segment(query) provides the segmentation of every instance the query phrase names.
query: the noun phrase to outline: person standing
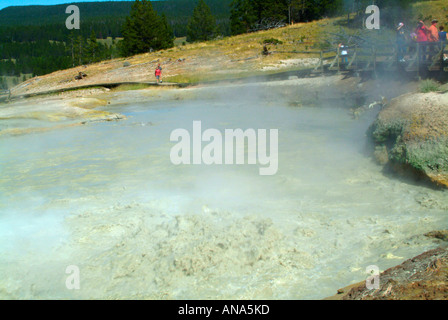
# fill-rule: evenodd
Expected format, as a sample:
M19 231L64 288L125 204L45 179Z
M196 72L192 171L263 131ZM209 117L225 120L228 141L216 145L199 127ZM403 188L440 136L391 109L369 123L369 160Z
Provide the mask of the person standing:
M348 62L348 50L347 46L346 46L341 43L340 45L339 43L339 49L341 57L341 60L342 64L347 64Z
M441 43L441 48L444 49L446 45L447 41L447 32L444 31L444 26L440 26L439 29L439 40ZM445 61L448 61L448 55L444 53L442 58L444 62Z
M439 29L439 40L442 41L446 42L447 40L447 32L444 31L444 26L440 26Z
M436 19L435 18L432 22L431 26L429 27L428 40L430 42L438 42L439 40L439 32L437 26L438 20Z
M433 44L430 45L430 51L433 53L435 53L439 51L438 45L434 45L435 42L439 42L439 32L437 26L438 21L439 20L436 19L432 20L431 25L428 30L428 41Z
M418 25L415 31L415 32L417 36L417 43L420 44L420 55L419 59L422 61L426 60L426 56L428 37L429 31L427 27L425 25L423 21L419 21Z
M406 53L406 43L407 41L405 33L404 24L400 22L397 28L397 40L396 38L397 44L397 55L399 62L405 62L404 58Z
M162 68L159 63L155 71L155 75L157 83L162 83L161 77L162 75Z
M419 21L418 25L415 31L415 32L417 36L417 42L427 42L428 40L428 29L425 25L423 21Z

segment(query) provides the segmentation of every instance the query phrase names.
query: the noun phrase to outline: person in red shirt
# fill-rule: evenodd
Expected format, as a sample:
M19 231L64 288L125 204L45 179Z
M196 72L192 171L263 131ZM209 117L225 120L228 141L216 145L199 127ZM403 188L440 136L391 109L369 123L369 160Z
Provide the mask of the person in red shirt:
M161 83L162 82L161 77L162 73L162 69L160 65L159 63L155 71L155 75L157 82L157 83Z
M420 47L420 60L423 61L427 59L426 55L427 49L428 35L429 31L423 21L419 21L418 25L415 31L415 32L417 36L417 42L421 44Z
M415 32L417 35L417 42L427 42L428 40L428 29L425 25L423 21L420 21L415 31Z

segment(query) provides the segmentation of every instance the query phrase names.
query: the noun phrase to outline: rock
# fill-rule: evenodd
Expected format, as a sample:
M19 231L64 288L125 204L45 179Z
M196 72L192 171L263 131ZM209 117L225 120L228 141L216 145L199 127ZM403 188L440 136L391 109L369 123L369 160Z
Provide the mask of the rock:
M86 77L87 77L87 74L82 72L79 72L77 76L75 76L75 80L81 80Z
M383 145L381 145L375 147L374 156L375 160L381 165L385 165L388 163L389 159L387 149L387 147Z
M368 290L364 281L354 287L346 294L341 297L344 300L444 300L448 299L448 286L446 281L448 274L448 251L443 248L438 248L424 253L406 261L400 265L389 269L380 274L380 288L376 290Z
M404 174L411 172L429 179L437 185L448 187L448 93L443 94L439 93L415 93L404 95L392 100L390 104L380 112L377 119L369 129L368 133L375 145L375 158L382 164L388 163L397 171Z
M130 62L126 61L123 63L123 67L128 67L132 64Z
M435 194L430 194L425 192L420 194L415 197L416 202L420 204L422 206L429 209L448 210L448 204L446 200L443 196L438 196Z
M434 231L424 234L427 237L429 237L437 239L444 241L448 241L448 230L442 230L440 231Z

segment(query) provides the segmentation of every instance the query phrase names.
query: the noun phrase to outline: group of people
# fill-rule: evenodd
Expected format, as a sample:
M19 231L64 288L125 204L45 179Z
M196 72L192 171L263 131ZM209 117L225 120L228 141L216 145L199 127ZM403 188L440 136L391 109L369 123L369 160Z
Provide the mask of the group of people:
M427 58L426 54L437 51L436 43L440 43L445 44L447 40L447 33L444 29L444 26L437 27L438 19L433 19L430 27L427 27L423 21L419 21L417 27L414 32L410 34L410 40L407 32L406 32L404 23L399 23L397 27L398 60L401 62L406 62L405 57L409 44L415 42L421 43L427 45L421 46L420 53L420 57L423 61ZM342 64L348 64L348 47L342 43L338 46ZM432 48L429 51L428 48ZM411 51L413 46L411 46Z
M415 31L415 41L420 42L431 42L446 41L447 39L447 35L445 31L443 26L438 27L437 29L438 19L433 19L430 27L426 26L423 21L419 21L417 27Z
M410 35L413 42L427 44L427 46L424 46L421 52L421 58L424 58L427 50L425 49L428 47L435 48L434 44L440 42L445 43L447 40L447 34L444 30L444 26L437 27L438 21L437 19L433 19L430 27L427 27L423 21L419 21L417 27L414 32ZM403 23L398 24L397 32L398 58L400 62L405 62L404 57L406 53L406 49L408 41L406 32L405 27Z

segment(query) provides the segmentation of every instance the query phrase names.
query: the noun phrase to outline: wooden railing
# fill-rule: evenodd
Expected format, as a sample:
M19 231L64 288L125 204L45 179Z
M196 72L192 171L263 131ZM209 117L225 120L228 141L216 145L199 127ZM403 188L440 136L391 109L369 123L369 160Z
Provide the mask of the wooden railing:
M361 47L355 46L343 48L348 51L348 55L346 56L347 62L343 63L344 56L341 53L340 48L319 52L320 59L319 64L315 67L315 71L324 71L325 60L332 60L328 68L330 70L335 70L339 72L345 70L370 71L375 72L379 64L382 64L384 70L394 70L394 67L401 65L407 72L417 72L419 75L423 68L427 68L430 71L443 71L448 72L448 60L445 58L448 53L448 47L447 42L437 42L429 43L413 43L400 47L397 45L386 46L388 45L365 46ZM403 50L403 56L404 60L400 62L399 49ZM324 56L324 53L334 52L334 56Z
M319 60L313 71L324 73L326 69L339 72L346 71L369 71L376 72L380 64L383 70L395 70L398 65L408 72L416 72L419 76L421 71L425 68L430 71L443 71L448 72L448 61L443 58L448 54L448 49L447 42L438 42L428 43L411 43L403 46L393 45L356 46L344 47L344 50L348 50L348 55L343 56L339 47L334 49L315 51L275 51L275 53L282 53L305 54L313 56ZM400 49L404 51L404 55L405 61L400 61L399 53Z

